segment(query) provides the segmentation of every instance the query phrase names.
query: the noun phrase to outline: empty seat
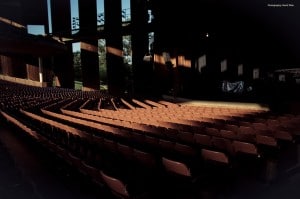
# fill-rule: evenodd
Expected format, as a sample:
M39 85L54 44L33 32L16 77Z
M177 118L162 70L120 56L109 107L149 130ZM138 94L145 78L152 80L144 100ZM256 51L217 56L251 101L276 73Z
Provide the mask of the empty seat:
M277 139L288 141L289 141L293 142L294 140L294 139L291 133L285 130L276 130L278 129L274 130L274 137Z
M201 151L201 155L204 160L207 161L224 164L229 164L229 159L225 153L217 151L205 149L202 149Z
M115 140L110 140L105 138L103 140L103 145L107 151L114 154L118 153L117 142L113 141Z
M226 138L218 137L213 136L211 142L212 140L212 146L217 149L225 152L232 155L234 153L233 149L232 142L231 140Z
M254 129L252 127L248 126L240 126L240 130L238 134L237 133L237 138L242 141L250 142L251 143L256 142L256 133Z
M186 177L192 177L192 175L190 169L185 163L174 160L168 159L170 158L162 157L162 163L166 171L172 173L170 174L174 174Z
M125 198L130 198L130 196L126 186L121 180L116 178L109 175L108 175L102 171L100 171L101 177L102 177L104 182L111 191L112 193L118 197Z
M104 184L103 183L103 181L100 174L100 170L97 168L91 165L86 163L87 162L82 162L82 164L83 172L92 179L92 181L100 185Z
M197 152L194 148L188 145L183 144L176 142L174 146L174 150L176 153L177 154L185 158L189 158L187 159L194 158L196 156Z
M277 140L273 137L268 136L264 135L258 135L257 134L256 139L257 144L265 145L275 147L277 147Z
M146 135L145 138L145 143L154 148L160 147L159 146L159 138L151 136Z
M229 130L236 133L237 134L238 133L240 129L238 125L232 124L226 124L222 127L226 130Z
M268 127L265 123L255 122L252 123L253 128L258 132L256 133L269 136L274 136L274 135L273 131L269 128Z
M164 132L163 130L163 133L167 138L174 139L176 140L178 135L178 130L169 128L167 128L167 130L166 128Z
M150 188L145 185L143 181L140 181L136 182L130 181L133 183L127 182L119 178L106 173L102 170L101 169L100 174L104 183L108 188L116 197L124 199L137 199L146 197L151 198Z
M65 155L65 157L69 163L70 164L73 166L78 169L81 169L82 165L82 160L78 157L72 154L73 153L68 153L66 157Z
M125 160L129 160L130 161L134 159L134 157L133 152L134 152L133 148L127 145L122 144L118 143L117 142L117 147L119 152L123 157Z
M220 136L224 138L235 139L237 139L237 132L235 131L222 129L220 131Z
M159 145L163 153L173 153L174 149L175 142L173 142L169 140L160 139L159 141Z
M206 134L213 136L220 136L220 133L218 129L216 128L210 127L206 127L205 130Z
M132 134L132 138L138 143L144 143L145 141L145 133L135 132L137 133Z
M154 155L150 153L136 149L133 150L133 154L135 158L135 159L138 163L144 167L150 168L151 169L155 169L157 168L157 164L156 159Z
M233 141L233 146L235 153L241 153L250 154L254 155L259 156L259 153L257 148L253 143L249 143L240 141Z
M194 141L194 134L190 132L180 131L179 130L177 137L179 138L177 139L185 143L193 143Z
M204 146L210 146L212 145L211 141L211 137L210 135L200 134L195 133L194 136L194 142L197 144Z

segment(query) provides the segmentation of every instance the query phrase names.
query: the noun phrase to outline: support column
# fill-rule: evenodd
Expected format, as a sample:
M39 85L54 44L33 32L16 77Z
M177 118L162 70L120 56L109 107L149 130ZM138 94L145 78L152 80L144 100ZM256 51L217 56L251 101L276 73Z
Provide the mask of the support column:
M55 82L55 86L66 88L74 88L74 74L73 61L72 44L67 44L68 50L66 53L54 56L52 62ZM70 1L55 0L51 0L52 27L52 31L54 35L61 37L66 37L71 35L71 16Z
M165 10L160 1L151 1L152 7L152 13L154 17L154 19L152 23L152 27L154 28L155 35L154 33L153 54L153 85L154 89L153 95L155 95L159 97L166 92L168 86L169 72L166 66L166 61L163 56L164 52L169 52L170 49L166 47L166 33L164 31L167 24L166 21L163 16L165 12Z
M106 53L107 66L108 86L108 90L110 94L115 95L121 95L124 93L125 85L125 80L124 76L125 72L123 60L123 56L122 33L122 27L121 4L121 0L104 0L105 22L106 44Z
M52 28L52 32L54 35L61 36L67 36L71 35L71 22L70 20L71 18L70 1L55 0L51 0L51 10Z
M67 52L63 54L57 55L53 58L53 68L55 76L55 85L59 87L68 88L74 89L74 74L73 59L72 44L70 43L68 44L66 44L68 48L68 50Z
M81 41L81 52L82 74L82 79L83 83L82 90L99 90L100 88L99 66L98 49L98 39L96 38L97 30L97 7L96 0L79 0L79 9L80 33L79 33L82 37L86 37L91 39L86 39Z
M40 57L38 58L39 62L39 66L38 64L39 70L39 82L42 83L43 81L43 59Z
M134 84L135 92L144 95L150 92L150 88L152 83L152 61L147 62L143 60L144 56L150 54L149 49L148 26L148 18L147 1L143 0L131 0L131 19L132 35L131 40L132 38L132 58L134 77Z

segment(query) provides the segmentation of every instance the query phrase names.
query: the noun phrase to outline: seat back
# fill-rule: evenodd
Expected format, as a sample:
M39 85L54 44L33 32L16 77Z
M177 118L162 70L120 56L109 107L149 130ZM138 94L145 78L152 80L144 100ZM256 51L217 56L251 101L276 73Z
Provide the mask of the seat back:
M120 180L116 178L110 176L106 174L102 171L100 171L101 176L106 185L109 187L113 194L119 197L121 196L122 197L128 198L129 196L129 194L126 188L126 185Z
M191 173L189 168L188 168L186 164L181 162L169 159L165 157L162 157L162 163L167 172L174 174L176 174L182 176L191 177Z
M233 146L236 153L242 153L251 154L259 156L258 150L256 146L252 143L242 142L244 141L239 141L235 140L234 142L233 140Z
M197 144L205 146L211 146L212 144L211 140L211 136L210 135L202 134L195 133L194 136L194 142Z
M143 166L143 167L150 168L155 168L157 167L157 163L154 155L150 153L136 149L133 150L133 155L135 159L138 163L139 164Z
M201 152L201 154L204 160L213 161L217 163L228 164L229 164L229 160L227 156L222 152L205 149L202 149Z

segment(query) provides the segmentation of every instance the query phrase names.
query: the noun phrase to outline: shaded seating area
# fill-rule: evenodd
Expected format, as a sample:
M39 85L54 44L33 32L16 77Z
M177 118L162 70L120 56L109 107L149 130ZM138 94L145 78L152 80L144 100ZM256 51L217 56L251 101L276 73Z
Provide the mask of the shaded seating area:
M150 198L157 197L161 193L167 196L179 194L188 194L199 197L205 192L218 195L232 189L238 181L238 175L255 174L259 180L269 183L276 178L275 174L270 174L269 167L281 159L287 150L296 146L298 142L300 116L295 114L275 113L269 110L247 107L242 108L238 107L189 105L177 103L163 99L126 99L99 91L76 91L71 89L53 88L39 88L1 81L0 112L3 119L12 124L40 144L44 146L102 187L108 188L115 195L126 198L131 198L136 196Z

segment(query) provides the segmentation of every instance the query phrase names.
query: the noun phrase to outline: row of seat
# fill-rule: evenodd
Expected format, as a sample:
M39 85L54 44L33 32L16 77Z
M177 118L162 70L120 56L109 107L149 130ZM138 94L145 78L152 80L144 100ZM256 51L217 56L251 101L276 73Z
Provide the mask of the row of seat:
M35 123L36 126L40 125L39 131L32 131L36 136L32 136L44 144L47 143L47 146L60 156L79 169L88 175L92 175L95 181L103 180L103 176L105 172L109 173L114 176L118 176L117 174L111 171L112 166L116 167L121 165L123 171L128 161L133 162L138 162L138 166L133 167L136 173L136 169L143 170L139 175L143 174L144 175L155 168L158 169L161 165L167 170L178 172L174 167L181 167L183 166L190 171L189 177L193 177L189 166L182 162L170 159L162 155L159 160L158 158L152 154L108 139L99 137L91 137L89 133L68 126L55 121L50 120L23 110L20 112L31 118L30 123ZM216 157L219 155L223 155L209 150L203 150L202 153L204 158ZM3 112L1 112L11 121L19 121ZM122 163L117 157L121 154L122 156ZM117 172L120 176L120 182L122 180L126 182L125 178L121 178L119 172ZM224 155L224 164L228 163L226 158ZM128 171L128 168L132 168L133 164L132 164L124 170ZM152 168L146 172L145 173L145 168ZM99 170L102 177L100 180L99 178ZM97 151L95 151L95 146L97 146ZM100 154L102 158L98 158ZM101 159L100 165L99 163L99 159ZM181 170L179 174L183 174ZM115 164L111 164L112 161ZM35 120L39 122L34 122ZM117 160L119 164L115 161Z
M159 176L171 173L189 178L197 179L199 170L203 174L210 166L204 165L217 165L223 168L232 168L241 156L251 157L253 161L269 158L272 150L272 156L281 150L281 143L293 144L297 138L299 129L299 116L286 114L279 115L266 111L247 109L235 109L216 107L202 107L179 105L162 100L158 101L146 100L141 101L136 99L129 100L97 93L87 93L81 94L71 90L47 89L43 90L27 87L19 95L18 93L23 87L9 84L0 84L0 88L4 89L0 96L1 112L2 116L43 144L73 165L92 177L95 181L115 180L120 188L123 183L141 182L140 177L155 171ZM125 195L127 186L123 186L123 191L118 190ZM130 175L138 170L138 175ZM116 191L117 187L110 187ZM139 178L133 180L133 176ZM107 181L107 185L111 184Z
M166 127L166 126L160 127L162 126L161 122L154 120L149 126L149 120L146 124L142 121L130 120L125 120L127 119L121 121L115 118L99 117L88 115L88 113L96 113L96 112L81 109L81 112L86 113L85 115L76 112L72 112L65 110L61 110L65 114L73 115L75 117L88 118L92 120L109 124L113 125L126 126L130 128L134 128L137 130L142 130L147 133L152 133L173 138L182 141L190 143L193 142L194 135L199 134L204 134L208 136L219 137L226 141L230 143L229 139L230 140L234 140L246 142L254 144L265 145L274 147L278 147L278 141L294 141L293 135L289 131L282 129L269 129L268 131L264 131L258 128L255 128L255 122L253 125L249 123L249 126L239 126L232 124L228 123L218 127L212 127L215 125L213 124L209 126L207 125L201 128L192 128L194 127L187 128L186 125L180 127L174 123ZM102 114L100 112L97 116ZM169 129L173 127L173 130Z
M206 127L205 131L202 130L201 134L207 134L212 136L208 136L198 135L194 136L194 134L189 132L175 132L179 135L175 136L181 141L190 142L194 142L204 144L207 146L212 146L216 149L220 150L224 150L232 155L232 151L244 152L254 154L260 157L260 152L254 144L258 144L272 146L277 147L277 141L272 137L267 136L263 134L262 135L258 134L256 130L251 128L243 126L240 127L234 126L241 129L242 131L241 133L237 133L236 129L227 130L223 129L218 130L218 129ZM135 128L135 130L141 130L141 126L139 125L135 126L134 123L127 124L121 121L110 119L104 118L104 117L96 119L89 115L80 115L80 113L67 111L68 110L61 109L63 113L71 115L82 118L88 118L92 120L98 121L122 127L129 125L129 128ZM284 140L291 140L290 134L285 131L280 130L274 135L280 135L275 138L280 138ZM242 146L251 146L246 148L235 150L233 150L232 141L237 140L233 143L241 143L236 141L241 141L246 142ZM142 129L142 130L148 132L154 132L150 128ZM162 131L155 132L154 133L162 134ZM226 124L232 128L232 124ZM200 140L198 137L205 138ZM252 129L250 133L249 128ZM205 142L202 141L205 140Z
M237 145L237 143L242 143L242 141L234 140L234 137L231 137L231 141L229 135L230 133L235 134L227 130L222 130L222 132L210 133L199 132L195 133L186 131L176 131L169 129L165 128L161 128L153 126L152 127L145 125L131 122L112 120L114 119L105 118L76 112L62 109L62 112L66 115L70 115L74 117L84 119L88 119L94 121L116 126L120 128L128 129L132 131L140 131L141 135L137 138L142 142L146 142L146 136L153 136L152 140L155 138L162 138L185 144L189 146L196 147L201 148L199 147L213 148L221 150L225 150L232 155L234 150L235 151L249 153L254 154L255 151L259 157L258 151L254 144L246 143L242 145ZM252 145L252 150L247 151L245 148L240 148L240 146L247 146ZM227 145L229 145L225 148L223 148L224 144L221 144L221 141ZM209 129L216 130L218 129L206 128Z

